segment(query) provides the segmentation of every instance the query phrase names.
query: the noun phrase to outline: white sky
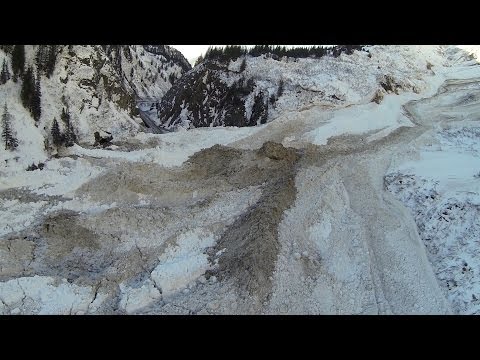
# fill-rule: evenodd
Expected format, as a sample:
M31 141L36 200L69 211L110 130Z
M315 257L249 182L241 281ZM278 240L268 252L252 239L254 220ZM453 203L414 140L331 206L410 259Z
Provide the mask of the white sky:
M226 46L224 45L168 45L180 51L187 59L193 65L198 57L206 52L207 48L211 46Z
M177 49L178 50L186 57L189 62L193 65L198 57L206 52L207 48L211 46L213 46L222 47L226 45L168 45L170 46ZM288 47L303 46L313 46L311 45L284 45ZM242 45L249 47L254 45ZM323 45L326 46L330 46L328 45Z

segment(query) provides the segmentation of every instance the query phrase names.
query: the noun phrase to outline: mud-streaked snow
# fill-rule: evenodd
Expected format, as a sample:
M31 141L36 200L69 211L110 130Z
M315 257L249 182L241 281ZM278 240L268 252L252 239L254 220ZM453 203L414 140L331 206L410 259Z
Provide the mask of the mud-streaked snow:
M100 149L88 149L75 145L71 150L71 154L82 156L117 159L133 162L155 163L166 167L181 166L190 156L199 151L217 144L226 145L244 138L262 129L262 125L258 127L249 127L239 128L233 127L203 128L193 129L188 131L182 130L175 132L161 135L145 134L139 134L134 138L140 141L146 142L151 139L156 139L159 143L156 147L133 151L116 151Z
M121 297L119 306L129 314L142 309L163 298L167 298L182 290L186 289L188 285L194 282L208 270L211 266L205 253L207 248L214 245L215 241L214 236L203 229L199 228L179 235L177 242L174 246L169 246L159 258L159 262L150 275L150 277L141 283L133 286L128 286L120 283Z
M68 196L84 183L92 179L104 170L98 166L94 166L89 162L82 159L63 158L59 159L51 159L45 163L43 170L26 171L23 169L18 169L8 174L10 176L4 177L0 180L0 190L4 190L12 188L27 187L35 193L52 196L59 195Z
M402 105L413 98L416 94L404 94L400 95L386 95L381 104L371 103L345 108L335 111L335 115L324 125L317 128L305 134L303 139L317 145L325 145L330 137L346 134L361 134L374 131L380 132L366 139L366 141L370 141L387 135L400 126L414 126L402 111Z
M163 296L167 296L185 287L191 282L195 280L203 274L210 266L207 255L204 252L207 248L214 245L215 240L212 234L206 233L200 229L199 229L180 235L176 246L167 249L159 258L159 263L156 268L152 271L151 276L154 281L162 290Z
M47 203L46 201L42 201L23 203L17 199L7 200L0 199L0 236L13 232L19 231L33 224L35 218L45 207Z
M162 298L160 291L156 287L154 282L148 278L146 281L142 283L140 287L132 287L121 284L119 285L121 294L120 307L125 311L130 314L142 309L150 305L154 302Z

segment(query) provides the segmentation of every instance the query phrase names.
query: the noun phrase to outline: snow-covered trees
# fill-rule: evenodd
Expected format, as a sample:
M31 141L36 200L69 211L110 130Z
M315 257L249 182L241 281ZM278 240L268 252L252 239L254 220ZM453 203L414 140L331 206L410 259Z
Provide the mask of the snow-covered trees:
M57 147L64 145L67 147L73 146L77 139L72 125L70 119L70 113L63 107L61 118L65 125L65 129L64 133L61 132L60 127L58 121L54 118L50 132L52 137L52 143Z
M4 110L2 117L2 127L3 125L2 136L3 142L5 145L5 149L8 150L13 150L18 146L18 142L11 126L11 116L9 112L8 111L7 105L5 103Z
M71 122L71 118L68 109L63 108L61 116L62 121L65 123L65 129L64 138L65 146L68 147L73 146L77 139L73 126Z
M40 74L38 74L37 78L36 78L34 91L32 101L32 107L31 111L34 119L35 121L39 121L40 120L41 112L41 91L40 78Z
M55 66L57 55L57 45L40 45L37 52L36 59L37 71L39 75L42 73L46 75L49 79L53 73Z
M52 124L51 133L53 141L53 144L58 147L58 146L62 145L63 141L63 137L60 131L59 125L56 119L55 117Z
M176 76L175 73L170 73L168 77L169 82L173 85L176 80Z
M24 71L25 61L25 49L24 45L15 45L13 50L12 53L12 62L13 80L16 82L19 75L23 75Z
M57 147L64 145L67 147L73 146L77 139L73 126L71 122L70 114L68 109L63 108L62 110L61 119L64 124L65 131L62 133L60 129L60 126L55 117L53 121L50 132L52 137L52 143Z
M277 92L277 99L281 97L283 93L284 89L284 81L282 78L279 83L279 86Z
M285 56L295 58L320 58L326 55L330 55L337 57L343 53L350 55L356 50L363 50L363 45L338 45L331 48L320 46L287 48L286 46L258 45L254 46L249 49L242 46L233 45L222 48L216 47L211 47L207 50L203 59L198 59L196 65L197 65L204 60L216 60L225 63L235 60L242 56L248 55L253 57L257 57L263 55L271 56L273 59L278 60Z
M246 67L246 58L243 58L243 59L240 66L240 72L241 72L245 71Z
M8 66L5 59L4 59L1 72L0 75L0 85L1 85L5 84L9 79L10 81L11 76L9 71Z
M255 95L254 100L254 106L253 104L250 120L251 125L256 125L258 121L262 124L265 124L268 117L268 103L269 102L265 101L265 94L262 92L258 93L260 94Z
M25 108L26 109L30 111L31 107L31 99L32 99L35 86L35 83L33 73L31 68L29 67L25 73L22 80L23 80L21 90L21 98L22 104Z
M41 99L40 78L38 77L36 81L31 67L29 67L25 73L23 77L21 92L21 98L23 106L31 113L35 121L39 121L41 114Z
M195 66L196 66L203 62L204 60L203 56L201 54L197 59L194 65Z

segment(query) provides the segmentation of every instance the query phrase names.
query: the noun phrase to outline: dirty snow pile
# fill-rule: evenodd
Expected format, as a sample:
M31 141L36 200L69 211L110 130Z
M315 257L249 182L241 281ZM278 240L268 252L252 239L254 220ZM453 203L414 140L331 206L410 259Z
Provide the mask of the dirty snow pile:
M76 145L67 152L72 155L102 158L118 159L122 159L126 161L152 163L159 164L166 167L179 166L183 163L192 155L198 151L208 148L217 144L226 145L247 137L264 128L261 126L252 128L221 127L217 128L198 128L187 131L182 129L176 132L164 134L160 136L152 134L140 133L131 139L142 144L148 144L153 145L140 150L122 151L84 148L78 145Z

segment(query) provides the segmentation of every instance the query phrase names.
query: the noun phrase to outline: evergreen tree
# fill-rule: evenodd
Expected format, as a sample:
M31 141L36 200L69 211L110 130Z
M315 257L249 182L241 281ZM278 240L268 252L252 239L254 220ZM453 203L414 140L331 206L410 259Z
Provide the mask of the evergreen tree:
M21 91L21 100L24 107L33 115L33 100L35 92L35 80L32 69L29 67L23 76L22 86Z
M55 66L57 55L57 45L40 45L37 51L36 57L36 61L37 69L38 74L45 74L49 78L53 73Z
M243 58L243 59L240 66L240 72L241 72L245 71L246 67L246 58Z
M204 60L203 56L201 54L197 59L194 65L195 66L196 66L203 62Z
M15 45L0 45L0 49L2 49L5 53L10 54L12 53L14 46Z
M51 130L51 134L53 139L53 143L58 147L58 146L62 145L63 141L64 140L60 131L59 125L56 119L57 118L54 118Z
M176 80L176 76L175 73L171 73L168 78L169 82L173 85Z
M11 78L9 70L5 59L4 59L0 76L0 85L2 85L4 84Z
M36 55L36 59L35 60L37 69L37 73L41 74L40 73L44 72L46 62L46 58L48 49L48 45L39 45Z
M47 78L50 78L54 71L57 57L57 46L55 45L50 45L46 64L46 74Z
M65 124L65 132L64 136L65 146L68 147L73 146L77 139L73 126L71 122L71 118L68 109L63 108L62 111L61 118L62 120Z
M68 127L66 129L64 139L65 137L65 145L66 147L70 147L74 145L76 143L77 139L74 129L72 124L70 123Z
M70 115L68 111L64 108L62 109L61 120L66 124L64 125L68 125L70 121Z
M39 121L40 120L41 112L41 91L40 80L40 76L39 73L35 82L35 85L32 99L31 108L32 115L35 121Z
M16 81L19 75L23 75L24 71L25 61L25 50L24 45L15 45L12 54L12 69L14 76L14 81Z
M277 99L281 97L280 96L283 94L284 88L284 83L283 79L281 79L279 85L277 92Z
M7 150L13 150L18 146L18 142L13 133L13 131L11 127L11 116L8 111L7 105L5 104L4 108L4 112L2 116L2 126L3 124L2 136L5 146L6 151Z

